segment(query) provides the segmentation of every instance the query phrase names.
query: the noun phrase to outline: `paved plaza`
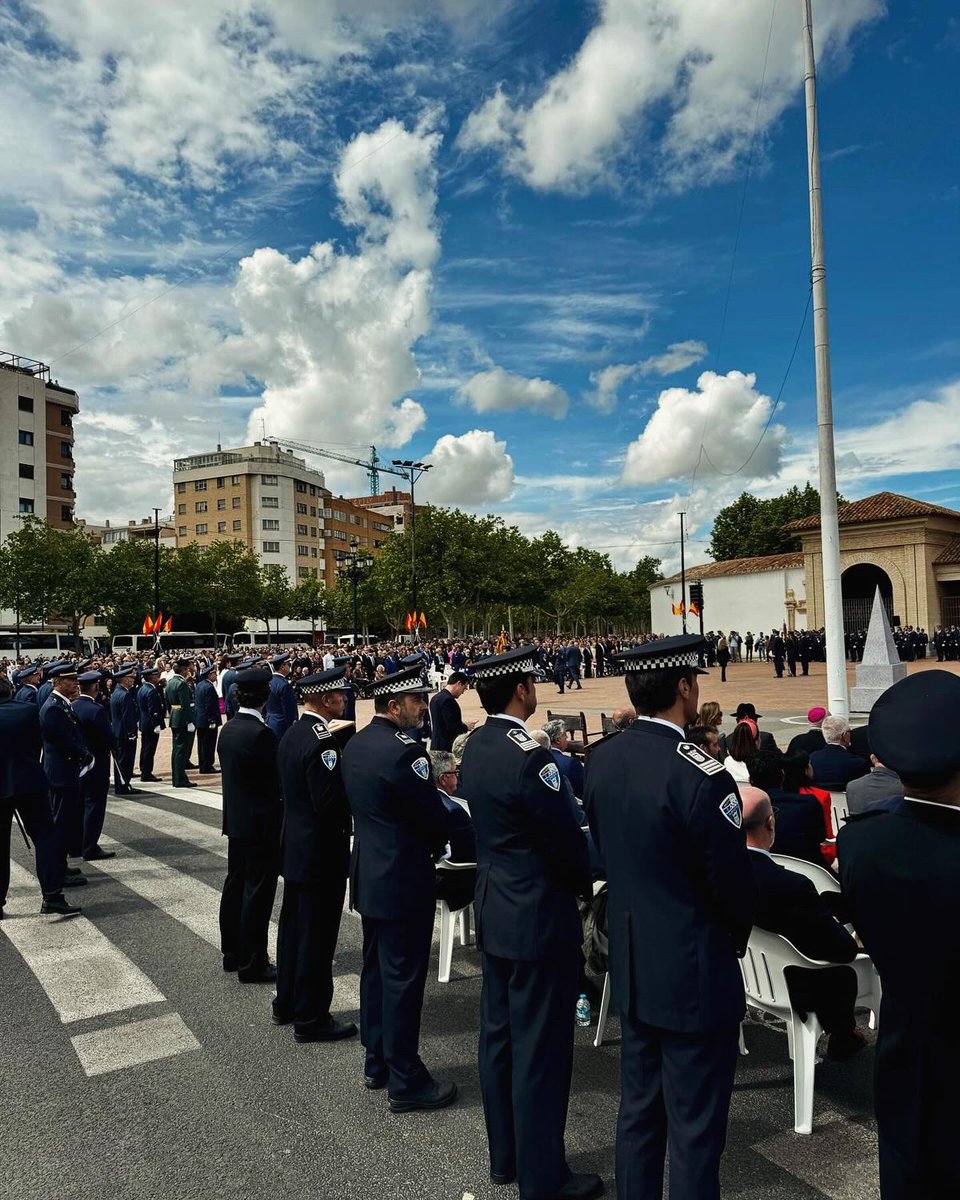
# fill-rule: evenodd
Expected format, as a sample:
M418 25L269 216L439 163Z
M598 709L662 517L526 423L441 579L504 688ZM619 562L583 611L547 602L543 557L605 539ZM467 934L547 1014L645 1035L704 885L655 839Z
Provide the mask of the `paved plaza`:
M401 1116L389 1114L384 1094L365 1091L358 1042L301 1046L269 1021L270 986L239 984L221 971L217 914L226 856L216 779L206 778L195 792L144 784L145 795L111 800L102 844L118 857L84 868L91 882L70 895L84 906L83 917L63 922L41 917L30 857L14 829L14 866L7 918L0 925L0 1030L5 1056L0 1079L0 1148L9 1195L20 1200L258 1196L359 1200L383 1197L454 1200L516 1197L516 1189L490 1187L475 1060L480 989L479 957L474 947L456 947L450 983L436 982L436 946L424 1010L422 1056L436 1075L456 1080L462 1097L450 1110ZM871 1097L872 1047L848 1065L823 1062L817 1069L814 1132L806 1138L792 1132L792 1074L782 1027L751 1022L745 1031L749 1053L739 1064L723 1178L723 1196L755 1200L875 1200L878 1194ZM604 1046L592 1046L594 1030L576 1029L575 1074L567 1133L570 1160L575 1169L601 1172L613 1189L613 1141L618 1096L619 1024L611 1017ZM740 700L753 700L782 745L810 705L823 700L823 666L816 664L809 679L776 681L765 664L733 667L724 688L717 672L702 682L703 698L720 697L726 714ZM591 729L623 699L623 679L593 680L562 702L551 684L541 685L541 710L585 711ZM361 925L345 913L336 970L335 1013L357 1017ZM157 761L168 778L168 733ZM464 697L465 714L472 717L477 698ZM372 704L360 703L360 724L368 720Z

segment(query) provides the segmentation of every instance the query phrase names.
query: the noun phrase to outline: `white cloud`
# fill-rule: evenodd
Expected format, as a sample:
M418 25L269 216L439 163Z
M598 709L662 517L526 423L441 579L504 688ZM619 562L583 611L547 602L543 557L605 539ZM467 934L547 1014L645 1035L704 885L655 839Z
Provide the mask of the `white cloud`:
M513 461L506 449L506 441L498 441L492 431L472 430L460 436L446 434L438 440L427 457L433 465L432 471L425 477L422 490L430 501L438 504L473 507L501 502L512 494L515 480Z
M672 186L686 186L724 175L747 147L753 127L756 99L769 26L770 0L741 0L734 5L705 0L601 0L599 18L572 61L549 79L539 96L528 103L510 100L500 88L466 120L457 142L466 150L488 148L502 155L505 170L537 189L581 190L609 177L631 141L639 137L654 142L643 174L663 173ZM781 5L772 33L760 127L765 130L799 94L802 58L798 15L790 5ZM814 6L820 55L827 60L845 51L854 29L883 12L882 0L849 0L839 5L822 0ZM669 115L659 143L655 139L664 107Z
M666 376L680 372L700 362L706 356L707 348L705 342L693 339L670 344L663 354L650 357L639 364L640 374Z
M611 413L615 408L618 400L620 387L637 374L637 364L614 364L591 373L590 381L594 385L594 391L586 393L585 398L590 405L602 413Z
M662 390L656 408L641 435L628 446L622 477L624 484L647 484L682 478L696 470L700 479L743 470L744 478L759 479L777 475L787 434L783 425L772 424L747 465L746 461L761 437L772 410L772 398L755 390L756 376L733 370L722 376L708 370L698 377L696 392L680 387Z
M476 374L461 387L458 395L478 412L507 411L526 409L542 413L555 419L561 419L566 416L569 399L564 389L547 380L519 375L496 366L488 370Z
M663 376L678 373L701 361L707 352L707 344L697 340L688 340L671 344L664 353L650 357L635 364L614 364L591 373L590 380L595 386L595 391L586 393L585 398L590 405L602 413L611 413L616 406L621 386L631 379L652 374Z

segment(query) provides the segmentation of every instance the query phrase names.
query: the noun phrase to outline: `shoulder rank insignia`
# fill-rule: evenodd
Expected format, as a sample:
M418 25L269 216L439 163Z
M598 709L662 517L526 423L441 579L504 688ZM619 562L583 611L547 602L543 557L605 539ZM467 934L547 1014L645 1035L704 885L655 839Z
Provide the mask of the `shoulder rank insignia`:
M722 815L728 821L738 829L741 828L742 820L742 814L738 794L732 793L725 797L719 807Z
M430 767L429 760L425 757L420 757L411 764L413 770L422 780L427 781L430 775Z
M542 781L550 788L555 791L560 791L561 778L558 767L552 762L543 767L538 774Z
M530 751L538 748L539 743L524 730L517 727L513 727L507 733L508 739L525 751Z
M680 742L677 747L677 752L706 774L711 776L723 770L723 765L696 745L688 742Z
M333 736L329 730L320 722L318 721L313 723L313 731L317 739L323 739L330 738Z
M321 759L326 768L332 771L337 763L337 753L333 750L326 750L321 753Z
M409 737L404 731L398 731L395 735L398 740L405 744L415 744L413 739Z

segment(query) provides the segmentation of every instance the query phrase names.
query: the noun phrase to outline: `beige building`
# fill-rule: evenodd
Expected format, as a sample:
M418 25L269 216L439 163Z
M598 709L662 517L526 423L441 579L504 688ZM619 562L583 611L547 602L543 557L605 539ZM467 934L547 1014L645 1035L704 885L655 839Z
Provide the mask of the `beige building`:
M49 368L45 364L6 352L0 352L0 465L0 542L19 527L22 516L34 515L59 528L67 528L73 524L75 499L73 418L79 410L78 393L51 380Z
M138 520L128 520L126 524L119 524L106 520L101 524L93 523L80 519L75 523L87 532L107 551L111 550L118 544L125 541L146 541L153 545L156 540L156 525L152 516ZM159 520L159 546L173 549L177 546L176 531L171 516Z

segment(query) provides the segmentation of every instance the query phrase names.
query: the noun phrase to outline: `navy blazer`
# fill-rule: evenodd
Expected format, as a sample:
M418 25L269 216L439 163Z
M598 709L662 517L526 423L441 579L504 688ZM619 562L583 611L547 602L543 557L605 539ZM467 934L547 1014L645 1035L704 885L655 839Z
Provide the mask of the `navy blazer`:
M136 696L139 713L139 728L142 733L151 733L159 726L162 730L166 725L166 710L161 692L154 684L143 682L137 692Z
M871 764L839 744L829 744L809 755L814 774L813 784L820 788L833 791L844 791L850 780L858 778L869 773Z
M476 838L471 817L464 807L442 790L437 789L448 815L448 839L451 849L450 860L455 863L476 863Z
M69 703L52 694L40 710L40 724L43 743L43 768L50 787L61 788L77 787L80 769L92 761L93 757L84 739L78 718Z
M283 799L283 856L281 873L287 882L306 884L323 882L327 878L347 878L351 818L342 776L341 745L316 714L305 712L283 737L278 749L278 768Z
M139 728L139 709L133 688L124 688L117 683L110 697L110 717L113 736L116 746L120 747L122 743L136 738Z
M10 699L0 700L0 799L7 800L20 796L47 791L47 779L40 764L40 759L43 748L38 707L31 703L18 703Z
M102 780L109 778L111 755L114 748L114 740L110 717L105 707L88 695L80 695L72 705L72 710L78 719L86 744L96 760L92 772Z
M277 759L278 743L272 731L255 716L240 712L223 730L218 739L217 752L220 763L223 800L222 832L230 838L257 842L261 848L279 850L282 813Z
M444 687L430 700L429 707L431 726L431 750L451 751L454 739L459 735L468 731L463 719L460 705L454 696Z
M778 810L776 817L775 852L803 859L821 866L826 865L820 844L826 840L826 828L823 808L817 798L808 794L791 794L773 789L767 789L771 802Z
M264 720L274 733L278 742L298 718L298 709L295 692L284 675L274 672L270 681L268 698L264 714Z
M223 723L219 707L219 698L217 694L215 685L207 679L202 679L196 684L194 699L194 707L195 711L194 722L197 728L218 727Z
M854 960L858 952L856 942L834 916L826 901L819 895L814 884L804 876L777 863L765 853L750 849L750 862L758 892L758 900L754 923L761 928L784 936L803 954L810 958L835 963L848 963Z

